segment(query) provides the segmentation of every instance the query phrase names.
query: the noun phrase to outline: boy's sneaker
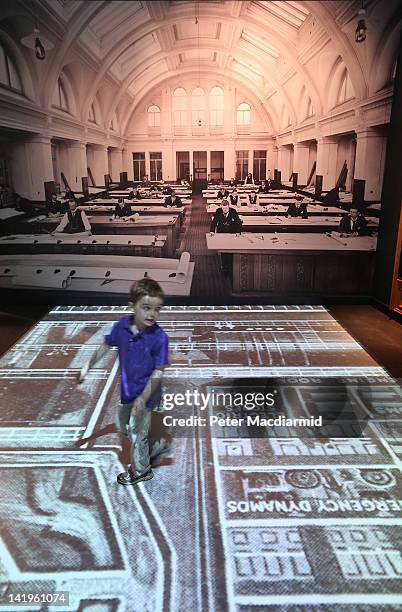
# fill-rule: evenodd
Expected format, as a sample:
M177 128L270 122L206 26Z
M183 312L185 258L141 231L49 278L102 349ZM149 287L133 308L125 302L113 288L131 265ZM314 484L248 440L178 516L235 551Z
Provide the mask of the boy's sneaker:
M142 475L136 477L129 469L127 472L120 473L117 477L117 483L124 485L134 485L142 481L149 480L153 478L153 473L151 469L149 471Z

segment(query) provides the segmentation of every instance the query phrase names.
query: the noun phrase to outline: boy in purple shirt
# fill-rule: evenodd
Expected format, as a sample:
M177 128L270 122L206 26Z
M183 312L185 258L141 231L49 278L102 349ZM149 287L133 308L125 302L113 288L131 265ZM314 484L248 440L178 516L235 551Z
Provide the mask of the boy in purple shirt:
M116 422L117 430L121 433L128 436L131 442L131 468L117 476L117 481L124 485L132 485L152 478L153 474L150 463L149 433L152 411L161 401L161 382L164 368L168 363L168 336L156 323L163 304L164 294L158 283L151 279L145 278L132 285L129 296L129 307L134 311L132 315L123 316L113 327L110 333L104 337L105 342L97 350L80 371L79 382L83 381L89 369L112 347L118 347L121 379L121 401ZM151 450L151 458L167 450L166 444L161 448L158 440Z

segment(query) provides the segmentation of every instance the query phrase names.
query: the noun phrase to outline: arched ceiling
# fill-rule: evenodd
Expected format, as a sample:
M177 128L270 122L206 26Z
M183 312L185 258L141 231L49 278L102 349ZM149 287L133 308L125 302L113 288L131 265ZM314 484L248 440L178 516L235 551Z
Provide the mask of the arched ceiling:
M49 90L53 90L61 70L77 50L82 49L96 66L95 77L87 84L81 109L81 119L85 122L91 104L106 81L114 82L118 89L105 113L105 119L112 117L124 96L130 98L121 124L126 124L137 106L159 79L165 81L181 73L205 75L223 74L234 82L242 82L265 107L269 116L270 99L277 94L291 117L296 115L297 97L291 98L285 84L296 76L299 91L304 86L318 116L325 111L325 94L323 84L308 64L313 52L318 52L331 42L348 70L357 99L364 99L368 92L367 50L354 43L354 30L357 13L361 5L359 0L270 0L163 1L152 0L114 1L96 0L41 0L41 5L64 26L64 35L52 54L47 69L46 82ZM364 0L367 16L384 12L384 23L379 26L373 45L377 45L382 31L386 26L387 14L391 15L401 0ZM279 110L271 108L271 115Z

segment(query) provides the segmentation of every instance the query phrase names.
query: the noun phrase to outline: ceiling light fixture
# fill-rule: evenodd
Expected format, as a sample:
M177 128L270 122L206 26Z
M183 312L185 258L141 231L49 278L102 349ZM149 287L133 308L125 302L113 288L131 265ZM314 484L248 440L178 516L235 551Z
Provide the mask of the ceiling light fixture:
M36 17L35 8L32 1L31 8L32 16L34 20L34 29L32 33L22 38L21 41L22 44L30 49L34 50L36 58L39 60L44 60L46 57L46 51L52 49L54 45L52 42L43 36L39 36L40 34L38 26Z
M359 18L357 26L355 32L355 40L357 43L361 43L365 41L367 36L366 31L367 33L367 28L366 23L364 17L366 14L366 10L364 9L363 0L362 1L362 5L358 12L358 16Z

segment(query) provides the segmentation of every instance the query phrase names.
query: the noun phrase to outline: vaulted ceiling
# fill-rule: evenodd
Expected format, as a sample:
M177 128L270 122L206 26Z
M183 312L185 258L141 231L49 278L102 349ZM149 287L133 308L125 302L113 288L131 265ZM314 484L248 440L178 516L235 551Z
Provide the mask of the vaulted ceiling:
M131 99L129 113L154 86L180 74L220 75L244 85L268 108L273 95L279 95L291 114L296 112L298 101L292 98L288 83L295 76L299 88L305 88L318 115L325 113L326 80L339 57L347 69L357 100L370 96L374 61L381 59L381 51L387 37L397 39L396 29L401 17L401 0L364 0L369 36L363 46L355 43L354 36L361 0L286 0L166 1L40 0L31 3L20 0L17 4L31 14L34 5L39 25L56 45L47 64L45 87L53 88L64 66L79 59L92 65L94 76L85 84L86 92L82 105L82 117L86 117L90 105L104 84L110 82L117 91L110 103L108 119L125 95ZM311 61L320 54L330 56L327 63Z

